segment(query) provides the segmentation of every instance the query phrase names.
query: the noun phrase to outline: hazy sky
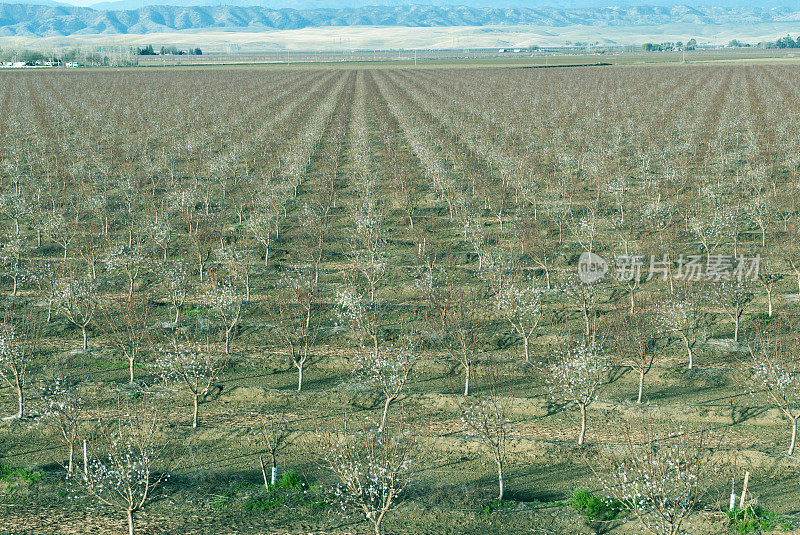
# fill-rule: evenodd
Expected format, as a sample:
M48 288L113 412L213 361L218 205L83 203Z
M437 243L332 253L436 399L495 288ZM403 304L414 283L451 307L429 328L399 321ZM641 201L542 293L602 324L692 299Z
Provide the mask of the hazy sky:
M545 6L563 8L574 8L641 5L684 5L692 7L722 6L727 7L771 7L778 6L791 7L800 10L800 0L653 0L462 0L348 0L342 1L342 7L396 4L460 5L505 7L509 6L534 8ZM214 5L224 4L225 0L200 0L189 2L185 0L176 2L168 0L144 0L141 4ZM292 0L268 0L264 1L254 0L250 2L231 2L236 4L248 3L282 7L292 7ZM102 2L106 4L115 0L55 0L62 3L80 6L89 6ZM15 2L35 4L37 0L0 0L0 1ZM321 0L326 6L338 3L334 0Z

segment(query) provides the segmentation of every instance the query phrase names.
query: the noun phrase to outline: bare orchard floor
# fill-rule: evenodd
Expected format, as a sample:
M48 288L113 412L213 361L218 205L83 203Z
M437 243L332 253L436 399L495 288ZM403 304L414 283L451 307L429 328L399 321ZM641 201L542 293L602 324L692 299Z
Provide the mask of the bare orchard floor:
M712 426L718 455L731 462L737 483L750 471L748 495L790 525L798 513L797 455L787 456L792 426L757 382L750 350L764 333L779 333L787 347L797 347L798 280L800 73L792 63L768 62L529 69L442 63L422 69L367 66L240 67L0 72L0 151L3 311L36 324L34 351L26 369L25 418L0 420L0 463L21 471L0 471L0 533L118 533L125 529L125 516L81 493L82 440L76 440L74 478L65 479L68 450L47 414L41 388L55 377L76 387L82 406L77 430L91 442L98 417L114 413L119 403L153 398L175 463L135 520L138 533L368 533L373 529L356 513L343 513L331 493L337 481L320 463L320 435L379 420L386 405L391 426L403 424L416 437L415 474L402 506L385 517L385 533L640 533L633 517L590 525L566 502L576 488L605 493L597 477L599 453L625 444L625 424L669 422L693 433ZM651 255L760 256L767 278L747 282L747 300L734 303L717 282L605 279L581 295L575 288L578 256L586 249L608 259L627 254ZM612 361L589 409L586 445L576 446L581 419L574 403L561 403L546 374L562 350L586 338L595 339ZM478 441L465 433L462 409L491 395L503 401L509 423L504 502L497 503L497 471ZM197 346L225 363L219 378L200 397L197 428L192 427L192 396L160 364L174 341ZM356 354L403 346L413 340L414 373L388 406L380 389L354 373ZM260 464L268 453L253 431L281 415L289 422L290 440L277 459L279 474L294 472L300 482L267 494ZM731 480L719 477L684 528L693 533L729 533L726 515ZM698 307L692 331L665 327L664 307L683 294ZM641 404L638 366L622 341L638 317L646 320ZM535 288L538 309L520 320L501 299L512 288ZM12 383L0 388L0 415L18 410ZM514 324L534 321L526 364L523 337Z

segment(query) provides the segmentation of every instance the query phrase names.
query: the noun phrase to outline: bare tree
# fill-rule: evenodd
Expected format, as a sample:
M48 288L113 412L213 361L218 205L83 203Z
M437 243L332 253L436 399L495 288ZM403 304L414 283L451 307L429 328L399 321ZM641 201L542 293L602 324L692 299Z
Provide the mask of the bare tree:
M142 355L151 342L149 328L149 308L143 300L129 300L123 303L115 301L109 301L105 306L101 307L98 322L105 335L106 339L120 352L128 362L129 370L129 383L134 384L134 366L141 361Z
M149 239L162 251L162 260L166 263L170 243L172 239L174 231L173 227L166 214L161 214L157 213L150 220L145 223L146 226L145 230Z
M484 311L481 289L456 286L453 280L445 274L434 274L437 272L425 271L416 283L427 305L426 312L427 322L436 337L444 347L451 358L460 364L464 370L465 378L464 395L469 395L472 366L477 348Z
M777 332L773 334L758 333L755 341L749 344L751 358L753 363L752 390L754 394L764 395L790 420L792 427L792 432L788 455L792 455L796 445L798 421L800 417L800 367L796 361L796 346L790 347L786 337Z
M773 317L773 296L775 284L776 284L783 278L782 274L769 270L767 266L762 264L758 271L757 281L767 294L768 316Z
M230 354L231 341L234 338L242 310L242 305L243 297L233 284L224 280L214 289L208 291L202 297L202 301L208 308L211 314L219 321L223 324L225 331L225 355Z
M206 215L198 214L188 224L188 231L191 250L197 262L200 282L204 282L206 265L211 256L214 247L217 241L219 234L218 222L215 215Z
M264 416L260 425L253 430L253 438L269 453L271 464L271 476L268 483L264 466L263 461L260 456L265 488L276 484L278 471L277 464L277 455L289 445L289 440L292 434L284 406L283 410L276 414L270 414Z
M645 308L633 314L628 310L619 310L613 313L609 318L610 325L614 340L615 352L621 363L631 368L638 376L638 389L637 404L642 402L645 375L650 371L656 358L660 351L657 324Z
M397 400L411 377L417 358L414 352L413 347L410 343L406 345L382 347L376 352L366 351L357 352L354 361L354 373L357 379L363 383L379 391L384 397L383 411L379 430L384 429L387 423L388 413L390 404Z
M55 212L46 215L42 222L42 231L55 242L63 248L63 260L67 260L68 248L76 234L76 228L61 212Z
M611 359L598 348L583 344L571 349L564 349L556 356L555 360L545 371L549 397L565 403L573 403L578 406L581 416L581 427L577 442L579 446L583 445L587 427L587 414L589 406L597 399L598 388L610 380L608 374L611 368Z
M28 367L31 365L37 341L37 328L34 317L29 317L6 319L0 327L0 378L15 394L17 398L17 414L5 419L23 419L25 409L25 390L28 380Z
M218 249L215 253L215 255L224 268L230 282L237 284L243 287L245 292L244 301L249 303L251 290L250 279L252 268L252 258L249 252L245 249L231 245L227 245Z
M584 335L586 342L590 345L596 341L596 337L597 331L596 327L598 311L598 304L600 300L600 289L598 284L585 283L575 275L568 277L563 287L563 291L565 296L570 303L579 308L584 320Z
M503 500L505 490L504 481L504 469L507 459L507 437L511 422L508 416L507 402L492 392L491 394L462 409L462 422L468 435L476 437L480 442L483 449L495 463L497 468L499 491L497 500Z
M380 431L375 426L366 426L352 434L346 426L343 433L319 434L322 452L322 466L335 475L339 483L336 492L336 497L343 507L361 512L373 526L375 535L382 535L381 525L386 515L404 503L406 490L412 479L412 458L415 442L400 430L386 428Z
M188 270L183 262L178 261L170 265L166 264L162 266L159 275L160 282L167 294L168 299L174 310L173 326L177 329L180 315L180 311L192 286Z
M160 373L165 383L174 385L180 390L187 392L193 398L193 410L192 427L196 429L198 422L198 413L200 401L206 398L213 390L227 361L211 352L204 351L195 345L175 342L172 347L158 349L153 365Z
M734 341L738 343L739 339L740 325L741 318L747 307L753 299L754 295L749 284L745 281L733 280L724 280L712 286L717 302L722 308L725 313L729 316L734 325Z
M264 259L264 266L268 265L273 230L277 238L283 207L282 203L277 202L276 195L273 197L267 197L258 202L250 215L248 222L248 227L254 238L265 248Z
M39 421L43 423L54 432L67 451L67 460L64 466L68 476L73 475L75 463L74 455L84 414L85 405L80 393L80 381L69 377L62 372L47 380L41 389L41 394L43 405L39 412Z
M678 334L683 342L687 353L688 363L687 368L692 370L694 361L694 346L702 335L708 321L708 316L705 312L702 305L707 298L702 291L687 287L674 296L669 297L657 305L657 313L668 334L674 333Z
M98 285L96 280L68 275L58 281L56 298L57 306L71 324L81 328L82 336L82 347L84 351L88 348L87 337L87 327L93 320L98 304Z
M101 418L96 439L91 442L90 460L81 475L70 478L87 494L101 503L125 512L129 535L135 535L134 515L145 507L157 487L165 481L168 475L161 465L165 458L166 442L156 410L143 404L139 406L120 407Z
M639 438L628 424L626 428L625 445L621 452L601 452L597 459L597 465L594 469L605 491L620 502L639 522L645 532L654 535L679 535L686 520L700 505L711 489L720 466L719 461L713 457L714 450L709 429L692 432L676 426L665 432L651 425L643 425Z
M530 354L529 343L532 336L534 336L543 318L543 311L540 292L531 286L524 286L510 281L501 287L496 296L498 311L514 329L523 340L525 363L530 363Z
M296 269L293 275L285 276L280 285L282 289L277 302L278 314L276 320L276 333L279 339L288 347L292 363L298 371L298 393L302 388L304 367L311 357L311 351L318 338L320 326L320 319L317 313L318 309L318 302L316 276L315 270L311 267Z

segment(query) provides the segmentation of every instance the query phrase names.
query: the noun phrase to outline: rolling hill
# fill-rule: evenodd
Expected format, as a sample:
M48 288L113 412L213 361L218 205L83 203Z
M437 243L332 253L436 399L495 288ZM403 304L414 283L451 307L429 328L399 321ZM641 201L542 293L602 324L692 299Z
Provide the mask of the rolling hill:
M105 10L61 5L51 6L24 4L0 4L0 36L44 37L101 34L141 34L209 30L256 31L298 29L316 27L380 26L407 27L513 26L532 25L557 28L567 26L654 26L668 24L736 24L781 23L800 21L800 9L786 7L766 8L717 8L678 6L644 6L570 9L554 8L488 8L460 6L425 6L421 5L375 6L351 8L275 9L257 6L148 6L130 10Z

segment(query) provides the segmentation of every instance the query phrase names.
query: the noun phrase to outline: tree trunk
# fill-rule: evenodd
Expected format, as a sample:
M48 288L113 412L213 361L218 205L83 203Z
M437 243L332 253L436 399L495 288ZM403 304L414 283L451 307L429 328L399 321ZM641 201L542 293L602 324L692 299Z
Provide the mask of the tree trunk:
M297 391L300 392L302 387L303 375L303 364L299 364L298 366L297 364L298 372L298 386Z
M797 434L798 418L794 417L792 420L792 434L790 446L788 451L788 455L792 455L795 447Z
M126 511L127 513L128 531L129 535L134 535L135 532L134 527L133 517L133 513L130 509Z
M20 384L17 388L18 406L18 411L16 417L18 419L22 419L24 410L24 393Z
M130 375L129 383L132 384L134 383L134 358L129 358L129 377Z
M530 363L529 352L529 337L527 336L523 336L524 353L525 357L525 361L526 363Z
M638 390L638 394L637 403L641 403L642 399L644 378L645 372L643 367L640 371Z
M771 289L767 291L768 303L768 316L772 318L773 312L772 293Z
M580 405L581 419L581 428L577 444L581 447L584 443L587 424L587 409L586 405L582 404Z
M225 340L225 354L228 355L230 354L230 334L231 330L230 329L226 329Z
M396 396L387 396L384 406L381 423L379 430L382 432L385 428L388 416L388 410L390 405L396 398Z
M503 469L502 462L497 461L498 472L499 494L497 499L502 502L504 495L504 488Z
M585 327L585 336L588 343L590 336L591 332L590 327L589 313L588 309L584 307L583 313L584 311Z
M82 331L83 344L82 347L84 351L88 349L87 340L86 326L87 325L83 324L81 325Z
M195 428L197 427L198 419L199 399L199 395L195 394L194 396L193 407L193 422L192 427Z
M740 318L741 313L737 313L735 316L734 321L734 325L735 329L734 334L734 340L737 344L738 343Z
M469 395L470 377L470 367L469 363L468 363L464 365L465 371L465 385L464 394L465 396Z
M691 344L690 344L687 336L682 332L681 334L684 341L688 356L688 369L693 369L693 352Z

